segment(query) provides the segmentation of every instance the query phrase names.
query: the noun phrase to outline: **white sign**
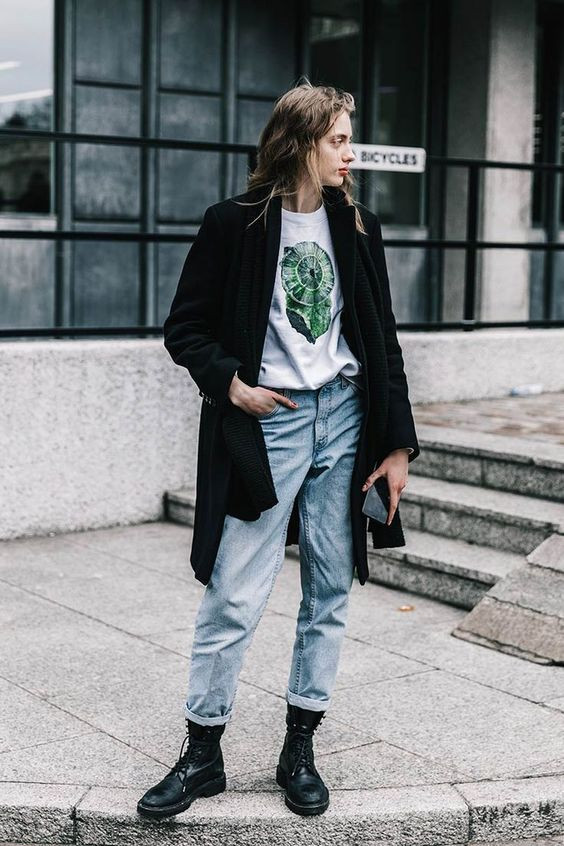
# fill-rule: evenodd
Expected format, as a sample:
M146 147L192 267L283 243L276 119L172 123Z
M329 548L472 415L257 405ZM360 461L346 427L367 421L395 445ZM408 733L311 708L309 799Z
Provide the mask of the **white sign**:
M357 158L348 166L352 169L362 169L392 171L402 171L423 172L425 168L426 152L424 148L361 144L353 144L352 149Z

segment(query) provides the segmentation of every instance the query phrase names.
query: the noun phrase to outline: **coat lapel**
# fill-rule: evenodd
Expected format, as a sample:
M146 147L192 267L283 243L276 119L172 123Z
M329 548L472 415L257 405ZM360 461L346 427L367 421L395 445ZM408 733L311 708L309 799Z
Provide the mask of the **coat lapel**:
M356 234L355 211L354 206L340 202L335 204L326 204L329 226L339 274L340 282L345 308L352 311L354 298L355 263L356 257Z
M343 203L344 192L331 186L326 186L325 190L328 199L325 203L345 308L349 311L353 311L356 249L355 214L354 207ZM282 202L280 196L275 196L269 204L265 237L264 282L260 303L256 333L257 367L260 367L267 328L276 274L280 246L281 230L281 214ZM254 376L258 380L258 371Z
M264 282L260 304L257 331L257 368L260 365L269 316L274 286L281 234L281 196L275 196L269 204L267 219L264 267Z

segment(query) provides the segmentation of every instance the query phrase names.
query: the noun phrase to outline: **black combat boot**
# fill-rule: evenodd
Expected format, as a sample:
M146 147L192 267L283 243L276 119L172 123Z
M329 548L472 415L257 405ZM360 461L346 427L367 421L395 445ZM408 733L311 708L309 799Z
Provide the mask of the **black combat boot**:
M326 712L307 710L287 703L287 713L286 718L287 730L276 771L276 780L279 786L285 788L285 804L293 811L301 815L310 815L323 813L329 805L329 792L315 766L313 750L313 734Z
M186 718L187 733L182 745L178 761L163 780L147 791L138 802L137 809L141 815L153 818L162 818L175 815L187 809L195 798L205 796L210 797L225 790L226 782L220 739L226 725L204 726ZM188 739L188 746L184 752L184 745Z

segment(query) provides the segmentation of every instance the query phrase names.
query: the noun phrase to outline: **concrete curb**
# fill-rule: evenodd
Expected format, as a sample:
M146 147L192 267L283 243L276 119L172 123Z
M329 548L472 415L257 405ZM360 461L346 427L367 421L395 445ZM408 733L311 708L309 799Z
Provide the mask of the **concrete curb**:
M295 846L349 846L449 846L545 838L564 834L564 775L517 779L367 790L331 790L331 805L323 815L307 818L297 816L285 807L282 791L228 791L215 797L197 800L186 812L168 820L154 822L138 816L135 807L140 794L133 789L6 782L0 784L0 842L67 844L73 843L96 846L151 846L164 843L205 844L235 842L241 846L276 846L290 842Z

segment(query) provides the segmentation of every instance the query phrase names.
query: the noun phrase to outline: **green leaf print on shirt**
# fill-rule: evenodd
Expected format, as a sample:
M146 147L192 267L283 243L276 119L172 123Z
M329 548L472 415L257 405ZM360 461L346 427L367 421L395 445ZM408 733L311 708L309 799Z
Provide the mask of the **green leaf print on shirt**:
M317 339L329 329L331 314L331 292L335 283L334 269L329 255L318 243L310 241L301 241L290 247L284 247L284 256L280 263L282 284L286 293L286 314L291 325L311 343L315 343Z

